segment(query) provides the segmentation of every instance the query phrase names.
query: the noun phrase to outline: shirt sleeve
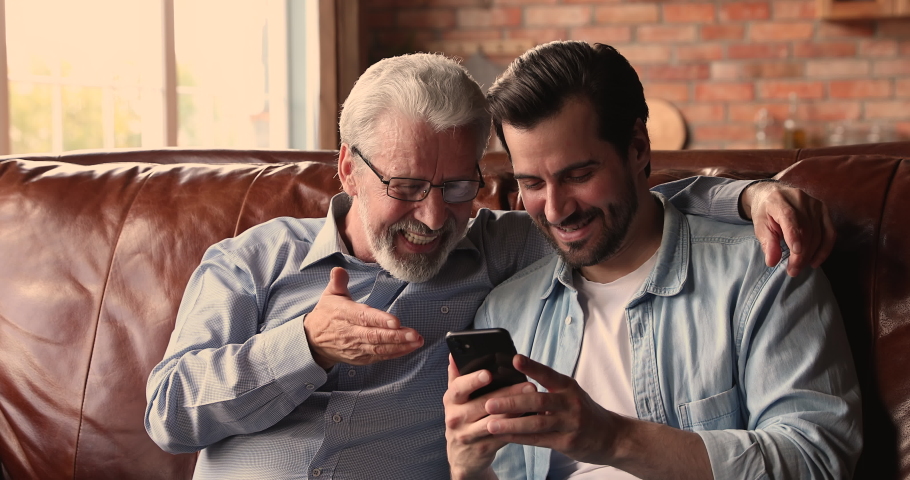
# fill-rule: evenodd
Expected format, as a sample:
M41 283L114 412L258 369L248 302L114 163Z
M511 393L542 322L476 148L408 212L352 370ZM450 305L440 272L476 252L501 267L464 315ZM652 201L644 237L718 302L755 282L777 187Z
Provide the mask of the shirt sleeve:
M755 182L754 180L733 180L719 177L701 176L695 176L655 186L651 190L663 194L677 209L686 214L708 217L718 221L734 224L750 224L749 220L742 218L739 212L739 202L741 194L745 188Z
M147 383L145 425L150 437L163 449L172 453L195 452L228 436L258 432L275 424L308 398L326 379L326 372L312 359L300 317L291 319L276 328L260 333L263 288L257 288L256 274L216 246L209 249L190 280L179 309L175 327L163 360L152 371Z
M838 308L826 278L818 270L808 269L796 278L787 277L783 261L766 279L765 284L754 287L749 296L755 298L741 314L737 366L742 408L747 425L745 430L698 431L706 446L715 478L835 479L850 478L862 447L860 393L850 351Z

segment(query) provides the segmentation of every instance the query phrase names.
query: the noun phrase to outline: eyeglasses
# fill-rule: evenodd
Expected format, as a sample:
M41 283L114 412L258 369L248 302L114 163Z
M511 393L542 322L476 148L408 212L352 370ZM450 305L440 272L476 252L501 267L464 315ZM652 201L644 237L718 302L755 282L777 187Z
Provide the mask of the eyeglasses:
M446 181L439 185L433 185L429 180L398 177L392 177L386 181L355 146L350 150L362 160L387 188L387 196L403 201L416 202L421 201L427 197L431 188L442 188L443 200L447 203L463 203L472 201L477 195L480 189L485 185L479 165L477 165L477 171L480 176L480 180L462 180Z

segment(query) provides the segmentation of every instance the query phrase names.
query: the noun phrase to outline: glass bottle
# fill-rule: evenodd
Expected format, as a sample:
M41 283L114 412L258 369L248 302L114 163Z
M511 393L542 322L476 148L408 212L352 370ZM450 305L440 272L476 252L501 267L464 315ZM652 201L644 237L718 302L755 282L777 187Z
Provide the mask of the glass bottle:
M805 148L806 144L806 131L797 120L797 96L795 92L790 92L789 97L789 109L788 116L784 122L783 147L789 149Z

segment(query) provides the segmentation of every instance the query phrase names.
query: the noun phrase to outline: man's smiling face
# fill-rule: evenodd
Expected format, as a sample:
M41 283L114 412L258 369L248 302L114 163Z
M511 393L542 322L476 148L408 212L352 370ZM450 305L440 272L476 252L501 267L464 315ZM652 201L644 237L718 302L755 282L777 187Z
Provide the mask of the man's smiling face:
M391 198L377 174L386 180L395 177L428 180L435 185L454 180L478 180L476 152L476 136L470 127L459 127L438 132L424 122L414 121L395 115L386 115L378 124L376 134L380 140L376 151L367 157L375 169L375 174L363 162L363 158L348 150L349 161L360 164L355 167L350 190L346 184L346 191L353 196L363 238L355 237L351 239L356 255L365 261L375 261L396 277L407 281L418 282L429 280L438 272L457 243L463 238L472 210L472 202L446 203L441 190L433 187L423 201L411 202Z
M519 129L504 123L503 132L510 151L512 162L524 205L539 228L569 265L576 268L594 265L609 259L622 249L638 208L638 202L633 177L624 158L619 155L611 144L599 138L597 116L587 100L570 99L557 114L528 129Z

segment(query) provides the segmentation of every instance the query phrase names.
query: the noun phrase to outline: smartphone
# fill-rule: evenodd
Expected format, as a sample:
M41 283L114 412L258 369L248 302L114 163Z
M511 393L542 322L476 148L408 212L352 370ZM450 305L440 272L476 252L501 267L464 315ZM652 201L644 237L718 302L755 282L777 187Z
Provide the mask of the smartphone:
M451 332L447 332L446 341L460 374L463 375L483 369L488 370L492 375L491 383L473 392L469 398L475 398L504 387L527 381L527 377L516 370L512 364L512 359L517 353L510 335L507 330L499 328Z

